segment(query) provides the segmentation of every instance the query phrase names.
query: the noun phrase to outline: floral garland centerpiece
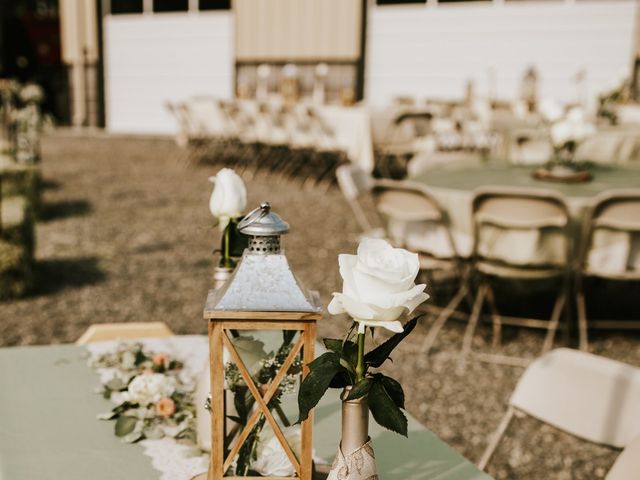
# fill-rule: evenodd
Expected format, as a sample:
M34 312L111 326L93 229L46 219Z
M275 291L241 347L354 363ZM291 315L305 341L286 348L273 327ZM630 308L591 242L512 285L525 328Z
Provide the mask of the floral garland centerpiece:
M408 436L408 424L404 412L404 392L398 381L378 371L401 341L416 327L418 316L403 325L399 318L411 312L428 298L425 284L416 285L415 280L420 269L418 255L399 248L393 248L386 240L364 238L360 244L356 255L339 254L340 273L343 280L343 291L335 294L328 309L331 314L349 314L354 322L343 339L323 339L328 351L308 365L310 372L300 386L298 400L301 420L306 419L310 410L314 408L329 388L343 389L343 424L341 444L328 479L352 480L377 477L373 452L368 435L366 422L351 420L368 418L368 414L361 411L369 409L378 424L403 436ZM385 328L394 333L389 339L366 353L366 334L368 330L373 334L377 328Z
M122 343L113 351L95 356L89 362L93 368L112 370L112 377L102 382L99 393L116 404L112 411L98 415L100 420L115 420L115 434L127 443L134 443L144 439L157 439L168 437L195 445L195 406L193 400L194 385L192 379L184 378L182 362L165 354L148 352L140 343Z

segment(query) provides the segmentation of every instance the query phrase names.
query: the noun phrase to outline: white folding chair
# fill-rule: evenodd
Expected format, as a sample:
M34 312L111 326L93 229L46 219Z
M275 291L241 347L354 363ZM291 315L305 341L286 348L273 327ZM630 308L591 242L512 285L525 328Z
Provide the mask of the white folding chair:
M131 323L114 323L94 324L90 326L76 342L76 345L84 345L96 342L121 339L129 339L155 337L160 338L174 336L174 334L164 322L133 322Z
M562 315L566 310L569 289L571 240L568 208L562 196L553 191L496 187L486 187L475 192L472 208L474 231L474 243L472 255L472 267L479 284L478 290L464 338L458 365L458 372L464 371L467 359L471 352L472 338L477 325L482 317L482 309L486 298L491 311L493 330L493 346L498 346L501 340L502 325L509 325L548 330L542 349L543 353L551 348ZM542 281L557 280L561 283L549 320L507 316L498 313L491 279L506 279L518 281ZM477 359L498 363L521 366L529 362L523 359L490 354L476 354Z
M385 234L384 229L373 227L364 211L360 202L366 195L370 195L375 182L371 175L356 164L349 163L338 167L336 171L336 178L340 189L352 210L356 221L362 232L362 237L379 238L384 238Z
M482 470L486 468L515 414L521 412L584 440L619 448L627 447L640 433L640 369L620 362L576 350L562 348L548 352L531 363L519 380L509 402L508 409L491 439L478 464ZM635 477L616 477L631 480Z
M611 469L608 472L604 480L628 480L637 478L640 474L640 436L639 436L626 446L617 458Z
M438 315L422 344L421 353L428 354L439 332L450 317L459 317L467 321L468 316L457 310L463 299L467 299L471 306L472 300L469 291L465 261L459 253L448 223L447 215L437 200L420 185L405 181L383 179L375 181L372 192L378 215L385 221L388 236L394 245L406 248L419 254L421 272L428 277L427 285L432 288L435 284L437 275L456 281L456 293L442 309L432 302L424 307Z
M596 198L585 224L584 243L577 275L577 292L576 297L580 340L580 349L588 350L588 329L640 329L640 321L603 319L588 320L584 290L585 277L595 277L618 282L640 281L640 252L634 252L633 245L634 237L640 242L640 189L634 190L621 190L605 192ZM621 235L623 240L609 245L597 245L597 235L605 232Z

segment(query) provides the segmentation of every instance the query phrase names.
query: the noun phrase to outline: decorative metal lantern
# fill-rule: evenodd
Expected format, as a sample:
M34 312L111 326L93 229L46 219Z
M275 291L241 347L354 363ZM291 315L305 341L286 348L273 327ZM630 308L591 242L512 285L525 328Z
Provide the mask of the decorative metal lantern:
M239 231L250 237L249 245L233 275L223 287L209 292L203 317L209 321L212 440L208 480L217 480L232 477L256 478L266 476L272 479L294 477L306 480L312 479L312 416L297 427L291 427L298 419L296 388L307 373L305 365L313 360L316 337L316 323L321 317L317 293L306 291L295 277L280 246L280 236L288 232L290 226L271 210L269 203L264 203L240 222ZM290 474L265 466L279 450L290 463ZM260 457L266 443L269 447L267 458Z

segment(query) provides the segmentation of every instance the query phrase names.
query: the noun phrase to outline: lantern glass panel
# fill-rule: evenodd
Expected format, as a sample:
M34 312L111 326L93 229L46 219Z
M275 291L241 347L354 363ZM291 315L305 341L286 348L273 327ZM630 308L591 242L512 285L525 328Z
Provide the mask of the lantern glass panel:
M303 336L300 330L244 330L224 329L225 341L224 366L225 378L225 458L229 466L225 475L248 476L289 476L295 473L300 460L301 430L296 423L299 416L297 394L302 377L303 353ZM270 415L265 414L262 409L263 404L267 406ZM261 401L255 398L256 392L260 395ZM285 441L287 446L283 447L280 441Z

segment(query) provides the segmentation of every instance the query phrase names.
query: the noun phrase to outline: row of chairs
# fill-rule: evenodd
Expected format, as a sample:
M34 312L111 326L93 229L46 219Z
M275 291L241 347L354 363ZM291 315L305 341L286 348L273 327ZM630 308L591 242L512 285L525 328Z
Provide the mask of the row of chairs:
M166 104L179 124L178 144L188 147L186 161L203 161L226 165L241 171L247 170L252 174L262 171L268 171L282 178L300 179L304 182L311 179L315 184L325 182L331 184L335 177L335 171L338 166L348 161L346 154L337 142L334 130L314 107L302 105L287 105L238 100L225 101L209 97L195 97L186 102Z
M592 320L588 318L584 289L585 279L591 277L622 281L640 280L640 271L629 265L621 271L596 268L589 260L596 232L605 230L640 234L640 190L606 192L595 201L584 227L584 245L574 245L572 226L564 197L552 191L499 188L487 188L476 192L472 203L473 245L469 257L459 253L444 210L430 192L422 186L403 181L376 180L353 164L338 168L338 182L365 236L387 236L394 244L419 251L423 273L432 279L437 273L453 275L457 280L456 293L443 308L434 307L437 317L423 343L422 350L426 355L433 346L438 334L450 317L466 320L467 324L457 370L464 371L471 350L474 333L481 320L488 317L482 313L486 304L489 308L494 347L500 344L504 324L546 330L542 353L552 348L557 329L563 326L568 333L570 298L575 290L578 318L580 349L588 350L588 331L593 328L620 329L640 328L640 321L624 320ZM497 308L494 285L496 279L531 282L556 282L556 296L549 319L529 318L502 315ZM548 236L552 231L559 250L553 258L531 258L524 264L510 262L486 247L487 228L515 232L532 229ZM437 232L447 248L430 249L422 243L420 248L407 244L406 239L392 230L393 223L427 222ZM361 203L363 195L370 196L377 214L386 224L386 230L373 230ZM530 363L526 359L477 353L477 359L522 366ZM470 306L470 315L460 310L463 300Z

